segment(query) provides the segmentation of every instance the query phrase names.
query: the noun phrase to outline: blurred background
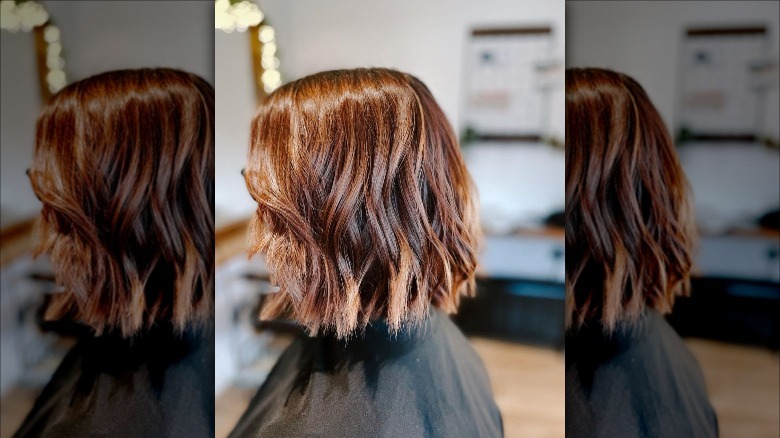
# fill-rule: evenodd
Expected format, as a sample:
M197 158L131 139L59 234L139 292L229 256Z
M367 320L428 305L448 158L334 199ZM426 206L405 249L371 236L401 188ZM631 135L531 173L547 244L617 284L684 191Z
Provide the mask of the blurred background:
M45 256L33 261L31 254L33 224L41 206L31 189L25 170L30 167L33 154L35 122L42 105L50 96L68 83L110 70L149 67L175 67L195 73L214 84L213 39L211 32L212 3L202 1L162 1L148 2L126 1L97 2L93 1L1 1L0 6L0 102L0 176L0 385L0 437L9 437L19 425L42 388L73 342L66 327L47 325L41 321L39 311L48 293L54 292L53 274Z
M642 84L676 139L677 150L692 188L700 237L695 259L695 273L691 298L679 299L669 321L686 340L702 366L723 437L780 437L780 363L778 353L780 345L780 168L780 92L778 86L780 50L780 2L743 1L633 2L588 1L566 3L566 67L603 67L626 73Z
M251 119L260 100L281 84L324 70L361 67L388 67L411 73L427 84L460 137L466 162L480 192L482 226L488 239L480 258L482 275L477 298L465 302L456 319L481 356L489 372L508 437L559 437L564 435L563 297L564 265L562 217L564 202L564 75L564 1L523 0L455 1L448 0L375 2L348 0L313 2L275 0L241 1L215 1L215 65L217 93L216 170L217 225L216 358L217 436L227 435L297 328L280 321L264 324L256 322L257 305L270 290L267 271L260 257L246 258L246 225L256 206L248 195L240 171L246 164Z

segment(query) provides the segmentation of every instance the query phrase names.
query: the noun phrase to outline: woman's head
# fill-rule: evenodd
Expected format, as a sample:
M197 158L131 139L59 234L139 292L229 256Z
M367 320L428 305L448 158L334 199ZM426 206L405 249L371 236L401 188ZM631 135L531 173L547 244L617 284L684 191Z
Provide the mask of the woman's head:
M156 324L170 325L180 330L208 319L213 305L214 117L214 88L196 75L170 69L144 69L109 72L85 79L60 90L45 107L37 122L35 155L30 174L33 190L44 205L39 225L37 253L49 253L59 283L66 291L55 295L45 313L48 318L70 317L92 327L98 334L108 330L128 337Z
M424 319L431 304L448 312L456 311L461 294L473 294L478 230L473 186L464 164L453 131L427 87L413 76L388 69L360 69L323 72L290 83L273 92L258 110L253 123L246 179L249 191L259 205L252 224L251 253L262 252L281 291L267 300L260 317L265 318L287 315L302 323L310 332L331 331L344 338L375 320L384 319L393 331Z
M602 69L568 69L566 73L566 289L567 327L580 327L594 321L608 331L637 320L648 306L665 312L671 310L675 295L687 292L694 234L687 183L676 154L673 142L659 114L640 85L629 76Z

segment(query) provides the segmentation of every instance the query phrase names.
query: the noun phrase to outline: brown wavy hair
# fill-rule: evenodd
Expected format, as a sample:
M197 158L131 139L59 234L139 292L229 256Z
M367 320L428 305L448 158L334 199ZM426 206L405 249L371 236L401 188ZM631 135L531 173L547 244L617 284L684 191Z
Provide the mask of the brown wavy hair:
M155 325L169 325L178 330L207 321L212 316L214 241L214 88L197 75L171 69L142 69L107 72L73 83L57 93L45 107L37 122L35 154L30 174L33 190L43 204L37 235L36 254L49 254L59 283L66 291L53 297L44 315L48 319L71 318L92 328L96 334L116 332L127 338Z
M414 76L391 70L375 68L322 72L281 86L261 105L253 121L246 181L250 193L259 205L252 223L250 255L262 252L281 291L267 299L261 311L262 320L286 314L305 326L311 334L328 331L343 339L375 320L385 320L392 331L423 321L431 304L448 312L456 312L461 294L472 295L479 233L474 188L463 161L454 132L427 87Z
M566 77L566 326L579 328L590 322L601 324L606 331L612 331L620 324L630 325L641 317L647 307L670 312L676 295L688 293L692 262L692 249L695 237L688 185L678 159L672 139L658 112L641 86L626 75L602 69L567 69Z

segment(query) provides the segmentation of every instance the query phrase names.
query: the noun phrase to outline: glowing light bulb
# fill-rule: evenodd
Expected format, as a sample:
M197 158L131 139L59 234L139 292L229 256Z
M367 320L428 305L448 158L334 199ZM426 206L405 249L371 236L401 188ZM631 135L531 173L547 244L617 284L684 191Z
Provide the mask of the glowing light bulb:
M60 37L60 31L57 26L52 25L48 25L44 30L44 40L48 43L53 43L59 41Z
M66 76L63 70L58 69L50 70L47 76L47 81L50 85L57 86L61 87L65 85L66 81Z
M279 83L281 78L279 71L275 70L267 70L262 73L261 79L264 83L268 84L272 84Z
M263 43L269 43L275 40L275 30L270 25L264 25L260 27L258 35L259 40Z
M256 4L250 1L245 0L231 5L229 0L219 0L215 2L215 28L230 33L235 30L242 32L248 28L259 24L263 20L264 16Z
M62 50L62 46L59 42L55 42L47 45L47 55L52 56L57 56L61 54Z
M15 12L19 17L21 21L21 27L23 31L28 31L37 26L42 25L48 21L49 16L43 6L33 1L29 1L17 5L15 11Z
M267 70L272 69L278 69L280 65L280 61L278 58L271 56L272 57L264 56L263 56L261 60L261 64L263 68L263 69Z
M271 57L275 55L277 48L276 44L272 42L268 43L267 43L262 46L262 56L265 57Z

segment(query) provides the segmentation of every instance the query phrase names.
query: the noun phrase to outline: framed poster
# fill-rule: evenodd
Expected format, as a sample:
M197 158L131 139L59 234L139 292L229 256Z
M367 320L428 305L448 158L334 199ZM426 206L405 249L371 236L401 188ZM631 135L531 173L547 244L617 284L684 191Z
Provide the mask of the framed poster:
M464 124L472 138L479 140L539 141L545 135L549 125L550 101L549 92L562 68L558 63L553 61L553 36L551 26L473 29L468 47L465 93L466 97Z
M747 27L726 27L690 28L686 31L681 48L680 77L680 89L678 105L678 125L680 141L740 141L753 142L762 133L765 107L764 97L766 88L772 84L766 80L765 70L776 71L767 58L768 43L767 30L764 26Z

